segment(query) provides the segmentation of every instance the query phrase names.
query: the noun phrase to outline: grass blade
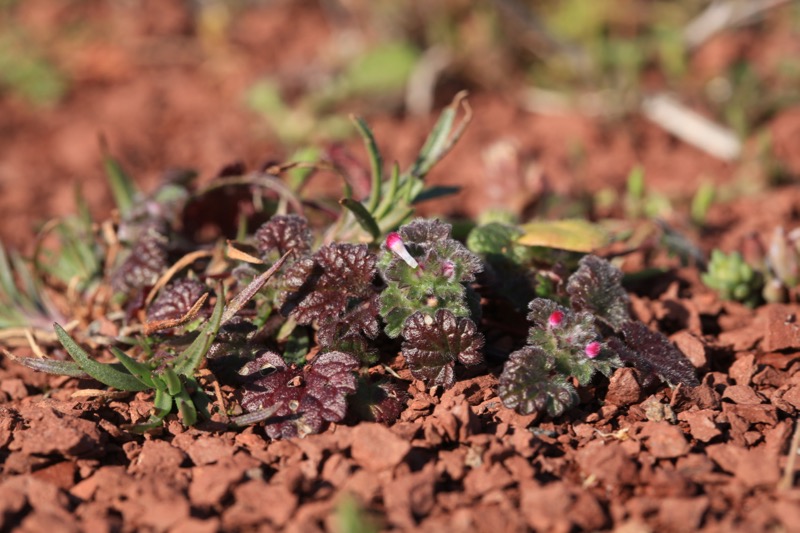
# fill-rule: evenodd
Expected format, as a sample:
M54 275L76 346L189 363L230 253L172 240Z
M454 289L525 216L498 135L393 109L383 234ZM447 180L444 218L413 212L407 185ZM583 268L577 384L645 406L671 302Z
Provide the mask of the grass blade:
M108 148L106 145L105 140L101 139L101 146L103 153L103 164L111 191L116 205L123 219L129 213L133 206L138 192L133 180L124 170L118 161L110 155Z
M361 135L370 158L371 170L372 175L370 195L367 204L366 209L369 213L374 212L381 197L382 175L382 158L378 147L372 132L364 120L358 117L352 118L360 135Z
M373 240L378 240L380 237L380 230L377 223L366 207L359 202L351 198L346 198L339 201L340 205L346 208L355 216L356 220L363 229L369 233Z
M133 391L143 391L148 389L149 387L131 374L121 372L113 368L109 365L100 363L91 359L88 355L72 338L61 326L56 323L54 327L56 335L61 344L80 367L82 369L93 378L106 385L120 390Z

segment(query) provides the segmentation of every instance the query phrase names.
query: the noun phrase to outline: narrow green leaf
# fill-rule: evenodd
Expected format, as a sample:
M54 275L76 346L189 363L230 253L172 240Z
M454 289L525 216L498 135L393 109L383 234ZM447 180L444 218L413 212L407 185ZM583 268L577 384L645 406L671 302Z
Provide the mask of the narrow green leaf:
M192 376L209 349L217 334L221 325L224 305L224 291L221 285L218 291L217 301L211 317L205 327L196 338L175 360L172 366L177 375Z
M18 301L18 289L15 283L9 260L4 246L0 242L0 285L2 288L2 293L0 293L0 297L4 297L4 301L8 304Z
M234 428L240 428L252 425L266 420L272 417L280 405L275 405L264 409L235 417L230 420L230 426Z
M6 352L6 356L22 365L37 371L52 374L80 378L86 378L90 377L87 373L82 370L81 367L74 362L49 359L44 359L36 357L19 357Z
M166 367L161 374L162 378L166 384L167 388L167 392L172 396L176 396L183 388L179 377L172 368Z
M461 190L461 187L455 186L435 186L424 190L411 200L412 205L413 205L434 199L456 194Z
M149 387L156 388L152 375L153 375L153 371L149 365L137 361L130 357L117 347L111 346L110 351L131 374L140 381Z
M453 130L455 119L459 108L466 96L466 92L460 92L455 97L452 102L441 114L421 149L418 157L408 174L421 180L428 173L433 166L445 156L460 137L471 119L471 114L468 107L465 107L467 114L460 124Z
M380 230L376 221L364 205L351 198L344 198L339 201L340 205L348 209L355 217L360 226L372 236L373 240L378 240L380 237Z
M379 220L384 217L389 210L397 207L398 199L398 193L400 182L400 169L399 165L396 161L392 166L391 175L389 181L389 191L384 195L374 213L375 220Z
M110 365L100 363L91 359L88 355L71 337L61 326L56 323L54 327L58 340L71 356L85 372L98 381L106 385L121 390L134 391L140 391L147 390L149 387L132 375L116 370Z
M192 426L197 423L198 415L197 410L194 405L191 398L185 388L181 387L177 394L173 397L180 413L182 421L185 426Z
M164 418L171 412L173 404L173 398L167 392L158 389L155 394L154 403L154 412L145 423L125 426L125 428L136 433L142 434L162 426Z
M369 155L372 175L370 196L367 203L366 210L371 213L374 212L381 197L382 175L382 157L372 132L364 120L359 117L352 117L358 131L362 137L367 151Z
M128 214L133 206L138 191L132 179L124 170L118 161L111 156L104 141L102 141L103 161L107 179L116 205L121 215L124 217Z

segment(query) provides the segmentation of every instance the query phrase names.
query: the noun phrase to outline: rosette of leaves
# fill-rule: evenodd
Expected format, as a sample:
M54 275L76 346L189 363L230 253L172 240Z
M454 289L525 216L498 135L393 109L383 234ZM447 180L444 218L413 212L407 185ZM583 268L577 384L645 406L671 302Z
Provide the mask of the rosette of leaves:
M316 324L318 328L318 340L323 349L328 350L338 345L343 348L349 343L363 345L362 339L374 339L381 332L378 316L378 292L373 282L376 275L376 258L366 246L343 243L334 243L322 247L315 254L299 259L285 274L282 281L283 290L280 296L281 312L302 325Z
M475 275L483 269L482 261L462 244L451 238L451 226L438 220L417 219L400 228L397 233L411 257L417 262L416 266L401 258L384 243L379 256L378 267L387 285L380 295L380 312L386 323L385 333L392 339L400 335L407 320L413 313L420 312L432 316L440 309L448 309L455 317L468 317L471 313L467 284L475 280Z
M112 345L110 349L120 365L104 364L93 360L60 325L54 326L59 341L73 359L74 363L50 360L36 370L65 375L78 376L88 375L107 386L120 390L134 392L150 390L154 391L154 411L146 422L130 426L131 431L144 432L159 427L174 407L178 408L184 425L190 426L196 423L199 412L208 417L207 407L209 403L208 398L196 381L195 374L212 343L223 319L224 298L220 297L208 322L187 348L175 356L155 357L143 362L138 361Z
M759 302L763 285L763 277L749 265L745 262L741 254L737 251L727 254L718 249L713 249L707 271L701 275L701 279L705 285L713 289L724 299L738 301L754 308Z
M383 158L373 135L367 124L361 118L355 119L355 124L363 139L370 161L370 179L368 196L362 200L352 197L351 186L347 190L347 196L339 202L348 211L331 229L325 241L339 241L364 242L367 238L376 241L383 235L408 221L413 216L416 205L424 201L452 194L458 191L459 187L438 186L426 187L424 178L431 170L455 145L471 120L471 111L465 100L467 92L459 92L443 111L419 152L413 164L406 170L401 172L398 164L394 164L387 177L383 167ZM464 117L460 122L456 122L460 108L464 110Z
M406 322L403 331L402 353L413 376L423 381L429 386L439 385L446 389L452 387L455 382L454 366L457 361L468 366L483 362L482 350L484 343L484 338L477 330L475 323L467 318L457 318L449 309L438 309L433 316L420 311L415 312Z
M531 301L528 319L532 322L526 347L511 354L500 377L498 393L505 405L525 414L545 410L552 416L558 416L576 403L578 398L571 382L573 378L578 385L587 385L598 371L606 376L624 363L630 363L647 376L656 376L667 383L695 386L699 383L691 363L663 334L648 329L644 324L630 319L628 312L628 297L621 285L622 273L604 259L587 255L580 261L578 270L567 280L567 291L570 296L572 310L550 300L538 298ZM599 324L604 324L609 334L604 338Z
M538 298L530 302L528 320L533 323L529 331L527 346L511 354L499 379L498 393L505 405L525 414L546 409L551 416L557 416L577 404L578 396L568 378L573 377L579 385L587 385L597 371L607 376L622 363L614 352L605 348L600 341L600 336L595 324L595 318L588 312L574 312L550 300Z
M303 436L321 431L325 423L342 421L347 411L347 396L356 392L357 384L355 372L360 362L353 356L343 352L333 351L322 353L302 368L288 366L279 354L267 351L243 367L239 374L249 377L242 386L241 406L248 412L263 418L267 435L274 439Z

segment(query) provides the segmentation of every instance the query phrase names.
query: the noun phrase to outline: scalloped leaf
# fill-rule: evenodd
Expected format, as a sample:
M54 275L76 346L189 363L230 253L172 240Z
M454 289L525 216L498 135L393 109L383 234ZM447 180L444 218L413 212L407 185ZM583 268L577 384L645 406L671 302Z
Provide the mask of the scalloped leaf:
M416 220L398 229L398 234L409 252L418 261L419 267L413 267L394 254L384 241L378 262L380 271L387 284L380 297L380 311L387 325L385 331L390 338L399 336L407 319L417 311L433 314L436 310L446 308L459 317L470 317L470 309L467 304L465 283L473 281L476 273L484 268L480 258L450 236L451 225L435 220Z
M183 278L169 284L161 291L147 310L147 318L149 322L177 320L185 316L202 295L210 291L209 287L198 280Z
M607 324L616 331L631 319L628 309L630 299L621 284L623 273L609 262L594 255L587 255L580 260L578 270L569 277L566 290L570 297L572 305L579 310L590 312Z
M509 358L499 379L498 394L505 406L525 415L545 411L551 416L558 416L578 403L578 396L571 384L563 376L555 374L555 360L552 355L537 347L527 346L510 354Z
M439 309L434 316L420 312L414 313L406 322L403 332L404 341L402 345L402 352L414 377L425 381L427 385L440 385L447 389L455 384L454 365L456 361L466 365L474 365L483 362L482 350L485 338L477 331L476 325L469 319L463 318L459 319L447 309Z
M350 333L359 332L372 339L379 333L380 327L377 316L376 290L372 283L376 273L375 265L376 258L364 245L334 243L323 247L312 256L300 260L287 271L284 277L284 290L281 295L281 312L294 318L302 326L316 321L322 329L331 325L346 323Z
M300 215L290 214L286 215L274 215L265 223L259 227L255 234L256 245L264 258L271 252L276 251L281 256L292 250L297 255L308 252L311 248L312 235L306 219Z
M265 429L268 436L273 439L303 436L321 431L325 422L337 422L345 418L347 407L347 396L356 392L356 378L353 371L360 365L356 358L343 352L327 352L319 355L302 369L287 367L281 356L272 352L267 352L246 366L251 376L258 376L243 385L242 406L247 412L256 412L266 409L274 409L274 414L265 421ZM258 374L265 369L275 369L272 373L262 376Z
M114 272L111 279L111 284L114 289L120 292L126 292L151 286L155 284L161 274L168 268L167 255L167 239L153 226L144 229L132 249L130 254Z

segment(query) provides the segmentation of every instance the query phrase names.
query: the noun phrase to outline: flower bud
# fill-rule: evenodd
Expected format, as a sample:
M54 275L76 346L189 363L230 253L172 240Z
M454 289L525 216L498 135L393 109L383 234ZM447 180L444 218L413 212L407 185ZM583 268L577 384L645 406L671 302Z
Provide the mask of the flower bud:
M551 313L548 319L548 326L551 328L555 328L561 325L564 318L564 314L561 310L556 310Z
M451 261L446 260L442 264L442 274L448 281L452 280L455 274L455 264Z
M597 341L593 341L586 346L584 351L586 356L591 359L592 359L598 356L601 350L601 344Z
M386 246L412 268L416 268L419 266L416 260L411 256L406 248L400 235L396 232L392 232L387 235L386 242Z

